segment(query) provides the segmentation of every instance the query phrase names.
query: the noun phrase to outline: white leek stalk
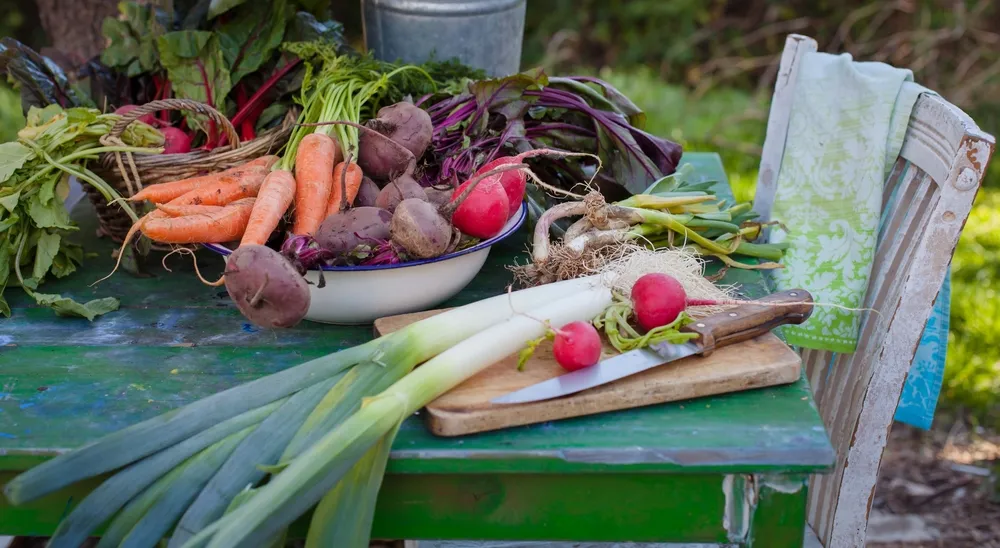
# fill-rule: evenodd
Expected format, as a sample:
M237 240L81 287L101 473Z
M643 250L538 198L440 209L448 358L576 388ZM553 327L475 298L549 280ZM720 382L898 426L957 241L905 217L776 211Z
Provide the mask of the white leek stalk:
M600 314L611 302L611 291L595 278L587 278L583 289L555 302L527 310L465 339L437 355L378 395L365 401L361 408L334 430L326 434L290 463L241 507L212 524L190 539L184 546L200 546L211 538L209 548L218 548L257 544L269 538L318 502L369 449L411 414L442 394L489 366L518 351L527 341L542 336L548 327L558 328L572 321L586 321ZM505 302L496 306L509 310L509 304Z

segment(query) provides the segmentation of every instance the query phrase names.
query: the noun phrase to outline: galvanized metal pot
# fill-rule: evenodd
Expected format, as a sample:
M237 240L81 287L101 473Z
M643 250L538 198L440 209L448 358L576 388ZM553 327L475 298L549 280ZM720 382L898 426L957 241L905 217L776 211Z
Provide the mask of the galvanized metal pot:
M518 72L519 68L524 27L526 0L361 0L364 33L366 46L378 58L391 61L400 60L409 63L425 62L432 54L440 60L456 57L467 65L484 70L489 76L504 76Z

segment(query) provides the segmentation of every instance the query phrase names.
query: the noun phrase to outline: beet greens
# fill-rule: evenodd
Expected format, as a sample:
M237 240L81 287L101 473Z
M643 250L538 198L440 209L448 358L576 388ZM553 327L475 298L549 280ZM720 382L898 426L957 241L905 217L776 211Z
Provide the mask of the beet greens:
M600 156L603 168L594 181L612 198L640 193L652 183L675 171L682 152L680 144L644 132L645 114L611 85L596 78L584 77L548 77L540 71L522 73L500 79L480 80L469 83L466 92L442 99L426 96L418 103L430 113L434 128L432 143L425 157L421 185L428 186L453 179L466 180L480 167L500 156L541 148L590 153ZM532 168L549 183L568 189L590 179L597 162L588 158L533 159Z

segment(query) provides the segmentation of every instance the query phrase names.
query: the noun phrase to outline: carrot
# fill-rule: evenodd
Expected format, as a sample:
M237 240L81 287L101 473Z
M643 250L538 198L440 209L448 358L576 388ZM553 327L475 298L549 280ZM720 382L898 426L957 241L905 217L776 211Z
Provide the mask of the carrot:
M342 186L346 187L347 204L353 204L360 188L363 177L363 173L359 165L353 162L341 162L334 169L334 182L333 187L326 211L326 216L331 215L341 210L342 206ZM342 180L346 168L346 182Z
M190 215L217 212L226 206L206 205L184 205L167 203L165 204L156 204L156 209L163 212L169 217L178 217Z
M216 205L223 206L240 199L256 196L268 172L262 170L258 170L239 175L223 176L214 184L196 188L168 202L172 205Z
M295 214L292 232L297 235L313 234L324 219L333 184L333 170L337 147L335 141L325 134L313 133L305 136L300 142L295 158L295 177L296 181L295 204Z
M270 173L265 179L259 192L240 245L253 244L264 245L293 201L296 190L296 180L290 171L278 170Z
M240 239L245 231L256 197L239 199L213 213L205 213L169 218L154 218L142 220L141 231L152 240L162 243L184 244L197 243L221 243Z
M156 203L165 203L195 189L217 183L221 178L229 176L244 176L249 173L260 172L266 175L271 166L277 161L278 157L273 155L261 157L246 163L218 172L165 183L160 183L146 187L128 200L135 202L144 200Z

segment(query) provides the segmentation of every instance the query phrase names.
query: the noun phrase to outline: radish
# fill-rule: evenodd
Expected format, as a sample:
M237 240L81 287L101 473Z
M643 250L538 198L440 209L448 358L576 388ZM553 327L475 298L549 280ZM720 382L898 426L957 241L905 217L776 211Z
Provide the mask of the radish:
M500 181L502 173L487 177L478 183L456 209L452 217L452 223L463 233L476 238L487 239L497 235L502 229L508 219L509 205L506 191ZM451 204L457 199L475 178L475 177L459 186L452 195Z
M149 113L138 118L138 121L155 127L158 123L153 113ZM138 108L138 105L124 105L115 110L113 114L121 115L123 116L129 112Z
M505 191L508 201L508 209L507 216L508 220L512 216L519 210L525 195L527 176L525 172L520 170L504 172L499 175L499 182ZM521 163L521 155L517 156L509 156L497 158L481 167L474 175L479 175L502 165Z
M163 154L170 154L187 153L191 151L191 137L187 134L178 128L168 126L159 130L164 136L165 141Z
M713 306L738 304L742 301L728 300L688 299L681 283L673 277L662 273L648 273L639 278L633 286L631 292L631 299L637 320L640 326L647 331L655 328L673 323L688 306Z
M568 371L574 371L595 365L600 360L601 352L601 340L597 330L591 323L580 321L575 321L567 324L555 331L553 346L553 355L562 368Z

